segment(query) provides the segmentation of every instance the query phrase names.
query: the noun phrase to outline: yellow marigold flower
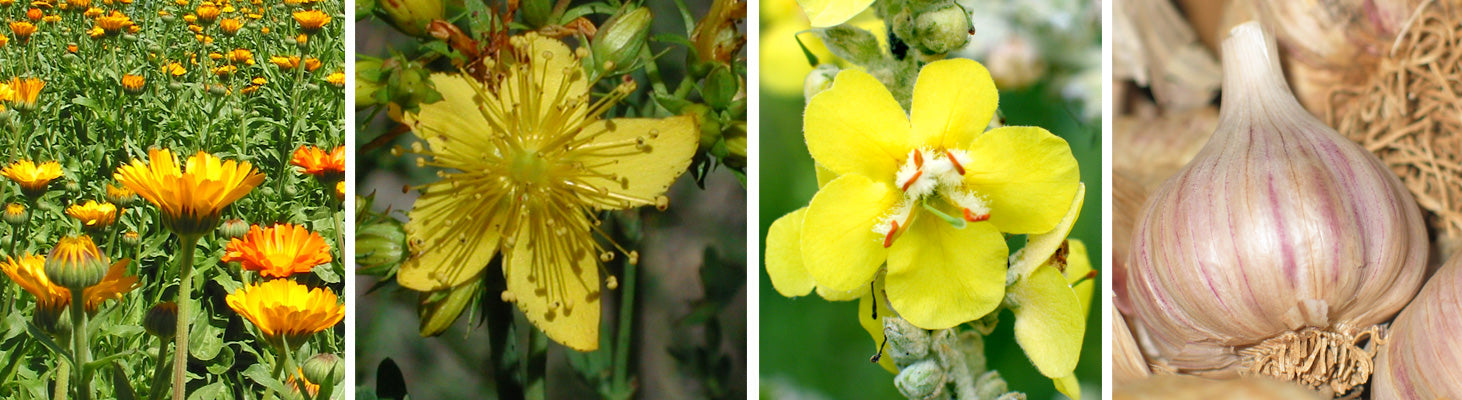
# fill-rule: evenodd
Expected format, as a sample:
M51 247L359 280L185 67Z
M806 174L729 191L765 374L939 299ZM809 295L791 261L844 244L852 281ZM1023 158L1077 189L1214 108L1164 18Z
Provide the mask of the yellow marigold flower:
M195 10L195 14L200 21L206 23L214 21L220 14L221 10L211 3L205 2Z
M292 224L280 224L262 229L255 224L242 238L229 239L226 251L221 260L225 262L239 262L244 270L255 271L264 277L285 278L297 273L309 273L315 266L332 262L331 251L320 234Z
M84 11L83 16L90 18L97 18L105 14L102 9L94 7L90 7Z
M107 202L99 203L93 200L89 200L83 204L73 204L66 209L66 214L79 220L85 229L98 229L105 228L115 223L119 210L114 204Z
M256 77L251 80L252 85L261 86L267 83L266 79L262 77Z
M134 24L130 24L127 28L128 33L135 34L139 32L140 32L140 27Z
M15 0L0 0L0 7L7 7L13 4Z
M4 104L13 101L15 93L8 83L4 82L0 82L0 111L5 111Z
M237 67L232 65L227 65L213 68L212 72L216 75L220 77L226 77L230 76L237 71Z
M160 17L172 15L166 10L158 10L156 14Z
M248 13L250 14L246 14L246 17L250 19L258 20L262 18L262 14L254 13Z
M80 10L84 11L85 9L89 8L91 4L91 0L67 0L67 6L74 10Z
M174 0L174 4L178 6L185 6L189 5L189 1L187 0Z
M514 302L529 320L557 342L584 352L598 348L600 278L602 250L594 235L598 211L650 206L668 207L664 191L686 169L697 146L699 132L692 117L602 119L601 115L635 89L633 81L622 83L601 100L589 101L592 84L582 72L581 55L560 41L535 34L513 37L498 63L494 80L482 82L460 74L435 74L431 79L444 98L405 115L404 120L425 143L425 163L441 168L440 180L426 185L411 212L407 228L413 256L402 265L398 279L403 286L420 291L444 291L474 283L497 252L502 251L507 290L503 297Z
M49 184L54 180L62 176L62 171L59 162L51 161L37 164L29 160L19 160L5 167L0 173L16 183L21 187L21 191L28 197L34 199L45 193Z
M247 49L235 49L228 54L228 58L231 63L240 64L254 65L255 61L253 53Z
M121 80L121 84L125 92L132 94L140 94L144 88L146 81L143 76L129 74L125 74Z
M288 279L272 279L246 287L228 295L226 301L230 307L258 327L266 341L277 348L296 347L311 335L331 328L344 318L344 307L340 304L336 295L330 289L312 289Z
M47 23L55 23L60 21L61 17L58 15L45 15L41 20L42 22Z
M2 34L0 34L0 47L3 47L8 44L9 40L8 37L7 37Z
M219 25L220 29L226 34L232 35L237 33L242 27L242 23L238 19L230 18L227 18L220 20Z
M322 181L331 182L343 179L345 166L344 147L338 146L328 153L319 147L301 145L293 154L291 164L302 168L300 172L311 175Z
M345 75L341 72L336 72L327 76L325 80L329 83L337 87L344 87L345 81Z
M187 71L180 63L176 62L172 62L162 66L162 72L166 75L174 77L178 77L183 75L187 73Z
M307 44L309 39L307 34L302 33L297 36L296 35L295 41L296 41L298 45L303 45Z
M270 62L282 69L291 70L299 67L300 63L300 56L294 56L284 57L282 56L274 56L270 58ZM307 71L312 72L321 67L322 65L321 61L315 58L307 58L304 63Z
M312 33L316 32L331 21L330 15L318 10L302 10L293 13L293 17L300 27L301 31L308 33Z
M199 35L195 35L195 39L199 42L205 44L211 44L215 41L212 36Z
M345 183L342 179L342 181L336 182L335 189L334 193L337 201L344 201L345 197Z
M97 25L109 34L115 34L132 26L132 21L127 15L114 11L109 15L96 18Z
M13 21L9 23L9 27L17 39L22 43L26 42L29 38L32 35L37 31L37 27L30 22L22 21Z
M260 33L262 34L266 34L266 35L270 33L270 28L266 26L260 28Z
M85 32L90 38L95 39L100 39L106 36L106 33L104 29L98 26L96 26L90 29Z
M184 21L189 24L194 24L198 21L198 17L196 15L192 14L188 14L183 17Z
M246 195L255 187L263 182L264 176L256 171L248 161L224 161L208 153L201 151L188 159L185 166L179 164L176 156L168 149L150 149L149 154L150 164L134 159L130 164L120 167L113 176L117 181L161 209L163 225L183 237L206 234L217 226L222 209Z
M236 10L233 6L225 3L221 10L224 13L234 13Z
M19 203L8 203L5 208L3 215L0 215L0 219L13 226L20 226L29 220L29 214L24 205Z
M23 78L15 77L10 81L9 86L14 92L12 103L15 108L21 111L32 111L37 108L39 95L46 85L46 81L36 78Z
M4 261L0 261L0 268L17 284L37 298L37 307L57 312L69 306L71 298L69 289L55 284L47 277L44 270L46 260L45 256L25 254L17 258L9 257ZM104 302L111 300L120 300L124 294L137 287L138 277L125 275L129 259L122 259L112 264L102 281L83 290L86 311L93 314Z
M805 109L804 132L810 155L833 178L820 188L807 207L775 221L767 239L767 270L779 292L788 296L805 295L815 287L822 293L866 293L870 284L886 265L887 301L908 322L923 329L944 329L982 317L1001 303L1006 288L1008 250L1002 233L1035 234L1051 231L1063 219L1080 187L1077 164L1066 141L1038 127L1005 127L984 131L998 104L998 91L985 68L971 59L952 59L932 62L921 69L914 86L911 110L906 112L878 80L859 70L842 70L830 88L812 97Z
M107 184L106 187L106 201L112 203L120 207L130 207L136 200L136 193L125 187L120 187Z

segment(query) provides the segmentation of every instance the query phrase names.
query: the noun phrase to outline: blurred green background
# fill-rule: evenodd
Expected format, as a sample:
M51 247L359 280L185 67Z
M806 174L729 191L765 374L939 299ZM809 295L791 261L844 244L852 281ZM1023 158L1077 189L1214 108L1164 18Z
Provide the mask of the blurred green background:
M828 302L813 294L802 298L786 298L775 292L765 272L764 254L759 254L760 344L760 378L763 398L902 399L893 383L893 375L869 361L877 346L856 320L857 302ZM785 70L807 70L801 65L772 70L763 58L759 129L760 191L759 240L764 250L767 230L776 219L807 204L817 189L813 166L801 132L804 101L802 94L767 87L771 83L788 81ZM1063 99L1057 82L1047 78L1018 91L1001 91L1000 110L1008 125L1040 126L1067 140L1081 168L1081 179L1087 186L1083 209L1070 237L1085 241L1093 267L1102 266L1101 226L1102 192L1100 121L1080 122L1080 106ZM1032 399L1065 398L1032 366L1012 337L1013 315L1004 310L997 330L985 343L991 368L999 370L1010 384L1010 390L1024 392ZM1076 372L1083 385L1084 398L1099 398L1101 381L1101 306L1091 307L1082 353ZM777 45L762 37L763 57ZM767 12L763 10L763 35L767 35ZM1100 290L1095 290L1091 301L1098 306Z

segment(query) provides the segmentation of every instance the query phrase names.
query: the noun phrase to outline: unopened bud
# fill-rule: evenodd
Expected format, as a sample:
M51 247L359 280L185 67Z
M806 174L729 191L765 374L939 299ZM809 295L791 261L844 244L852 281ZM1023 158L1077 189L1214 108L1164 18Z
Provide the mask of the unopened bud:
M590 46L593 63L592 67L600 77L627 73L639 67L639 55L645 43L653 16L647 7L639 7L619 13L605 23Z
M169 338L173 337L176 330L176 321L178 309L176 303L172 302L163 302L155 305L146 312L142 324L145 331L154 336L162 338Z
M426 38L426 26L430 21L443 19L445 14L445 6L442 0L380 0L378 4L379 9L387 16L389 21L400 31L409 35Z
M925 359L901 370L895 378L895 385L906 398L913 399L926 399L941 398L946 382L945 372L935 360Z
M45 263L45 271L48 278L57 285L73 290L83 290L100 282L107 272L110 262L95 244L89 236L84 235L77 237L63 237L55 246L47 257Z
M341 358L333 354L327 353L320 353L308 359L303 363L302 372L307 381L323 386L332 386L343 379L345 373Z

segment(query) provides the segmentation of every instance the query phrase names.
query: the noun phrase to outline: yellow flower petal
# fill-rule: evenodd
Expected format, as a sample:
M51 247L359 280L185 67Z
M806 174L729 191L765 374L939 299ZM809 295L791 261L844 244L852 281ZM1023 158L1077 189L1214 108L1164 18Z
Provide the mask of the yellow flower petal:
M809 152L816 162L836 174L859 173L875 179L892 181L901 162L911 148L908 141L909 123L905 113L887 89L869 74L855 70L844 70L836 76L833 87L814 96L807 105L804 122L804 132Z
M1000 304L1004 294L1006 260L1008 252L1004 239L992 224L984 223L973 223L960 230L941 220L927 215L910 224L909 230L894 243L888 254L887 293L891 305L905 319L913 325L926 329L946 329L984 316Z
M895 205L899 197L896 189L887 184L875 182L859 174L848 174L835 179L817 193L807 208L803 221L801 244L804 266L819 286L835 291L852 291L868 284L887 257L887 250L882 246L881 239L872 229L886 211Z
M1079 178L1078 166L1066 141L1039 127L1002 127L987 132L975 138L968 151L972 160L966 168L965 182L968 187L987 197L991 211L990 221L1003 232L1021 234L1049 232L1065 215L1076 191Z
M585 128L583 134L602 132L589 145L631 141L643 141L645 151L633 151L629 149L612 157L584 157L579 160L587 165L606 165L595 170L628 181L614 182L602 177L586 177L586 181L593 186L607 188L611 192L637 199L629 202L599 203L604 209L618 209L648 205L653 205L656 197L664 194L677 177L686 171L699 144L699 131L693 117L679 116L661 119L617 119L596 121Z
M794 18L787 18L775 22L763 31L760 37L759 65L762 72L760 85L765 91L784 96L799 98L803 95L806 75L813 70L798 44L798 38L821 61L833 61L832 55L813 34L797 35L807 30L807 25Z
M789 297L804 296L811 292L816 284L803 266L800 243L803 218L807 209L804 207L783 216L772 223L766 236L765 256L766 270L775 289L784 296Z
M1060 272L1049 265L1043 265L1011 286L1009 298L1016 321L1014 328L1015 338L1032 362L1043 375L1054 378L1070 375L1074 370L1080 355L1086 319L1076 295Z
M1085 187L1083 183L1078 183L1078 190L1073 199L1066 215L1052 230L1045 233L1028 236L1024 247L1011 256L1010 274L1019 277L1023 277L1048 260L1066 240L1075 221L1079 216L1084 199Z
M417 136L424 139L446 138L450 142L469 139L473 136L481 135L481 131L489 125L477 107L476 92L463 75L438 73L432 75L431 79L436 89L443 97L442 101L421 104L418 113L409 113L404 116L405 125L411 126ZM450 149L454 146L432 146L433 149Z
M1093 290L1100 280L1094 279L1088 279L1077 286L1075 284L1093 270L1086 247L1081 240L1073 239L1067 239L1068 245L1067 266L1064 272L1068 283L1076 294L1082 305L1082 316L1089 315Z
M818 28L829 27L842 24L860 13L872 4L874 0L797 0L807 14L812 26Z
M467 215L483 215L501 222L503 213L491 202L469 203L457 201L448 195L434 195L429 191L417 200L410 213L410 221L404 226L410 238L420 238L409 243L413 257L403 262L397 275L398 283L410 289L420 291L432 291L443 290L462 285L474 279L485 268L496 253L500 240L500 231L496 229L480 229L485 224L451 224L442 230L442 221L455 219Z
M871 291L860 297L857 313L859 323L870 335L873 341L873 349L881 352L878 364L886 370L892 373L897 373L898 371L892 360L888 355L886 346L882 346L885 338L883 318L893 316L892 312L884 301L877 301ZM884 281L881 277L874 285L881 288ZM874 319L873 308L876 303L878 318Z
M948 59L931 63L922 68L915 84L911 103L912 143L932 148L960 149L965 147L988 126L998 106L999 94L989 73L980 63L967 59Z
M1067 374L1066 376L1055 378L1053 378L1053 382L1058 390L1073 400L1080 400L1081 396L1080 384L1078 378L1073 374Z
M537 249L527 233L519 235L513 249L503 265L508 291L513 294L513 301L528 319L551 339L577 351L586 352L598 349L601 288L597 255L592 252L583 252L575 265L541 265L541 249Z
M852 290L840 291L832 290L822 286L816 287L816 293L825 300L832 301L849 301L857 299L868 294L870 290L867 285L862 285Z

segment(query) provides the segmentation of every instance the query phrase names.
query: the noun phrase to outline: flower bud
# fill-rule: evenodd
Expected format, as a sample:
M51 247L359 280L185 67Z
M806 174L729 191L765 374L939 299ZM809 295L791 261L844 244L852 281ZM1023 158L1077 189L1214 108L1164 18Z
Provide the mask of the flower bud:
M378 9L386 15L388 20L400 31L409 35L427 38L425 28L430 21L444 19L445 7L442 0L379 0Z
M927 357L931 346L931 336L929 331L915 326L898 317L885 317L883 320L885 337L887 341L886 351L898 367L908 366Z
M141 236L139 232L135 231L126 231L122 236L122 241L126 246L134 247L140 245L141 241Z
M913 399L924 399L941 398L946 382L945 372L935 359L925 359L907 367L901 370L895 378L895 385L906 398Z
M345 371L343 366L342 359L334 354L328 353L320 353L308 359L303 363L302 370L304 376L307 381L323 386L332 386L343 379Z
M83 235L78 237L64 237L59 241L46 258L45 271L48 278L58 285L73 290L83 290L87 287L95 285L102 280L111 264L107 258L94 243L89 236Z
M382 87L382 79L383 75L381 59L365 56L358 56L355 66L355 106L359 108L382 104L382 100L377 99L377 93Z
M913 47L927 55L941 55L963 47L968 41L972 25L969 13L957 4L951 2L945 6L916 13L909 10L902 12L894 19L893 28L898 36Z
M705 81L705 85L700 89L707 104L717 110L723 110L729 108L734 99L742 95L744 83L741 77L736 74L728 64L717 64Z
M811 71L806 78L804 84L804 97L805 101L809 101L817 94L830 88L833 83L833 79L839 72L839 67L833 64L820 64Z
M356 262L363 269L396 265L403 261L408 254L406 250L406 236L399 222L387 219L383 222L366 224L358 229L355 236L356 244Z
M557 16L554 11L554 0L524 0L520 2L520 7L519 11L527 23L531 28L540 28L547 25L555 20Z
M6 205L3 215L3 218L5 222L13 226L19 226L29 221L30 213L25 206L19 203L10 203Z
M150 334L164 339L173 337L176 331L176 322L178 309L176 303L172 302L163 302L155 305L147 311L142 324L144 329Z
M597 76L621 75L637 69L640 63L639 54L644 46L653 16L649 9L644 6L619 13L605 23L590 46L593 63L591 67Z
M236 218L225 221L219 226L218 231L225 239L229 239L241 237L247 233L249 229L249 224L242 220Z

